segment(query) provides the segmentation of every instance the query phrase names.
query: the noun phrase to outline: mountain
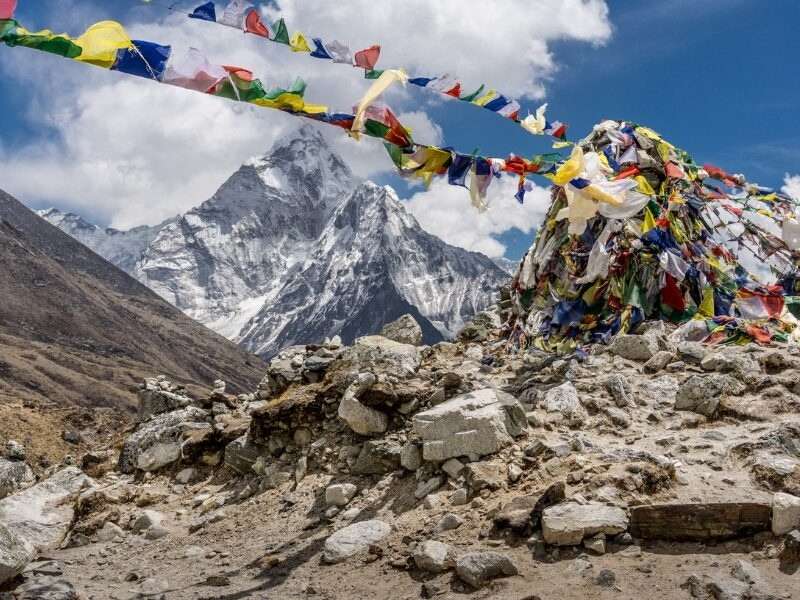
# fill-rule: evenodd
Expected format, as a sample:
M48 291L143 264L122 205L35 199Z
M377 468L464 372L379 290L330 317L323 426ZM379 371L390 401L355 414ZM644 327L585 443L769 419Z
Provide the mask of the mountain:
M215 378L225 379L233 391L252 391L265 369L261 360L187 317L142 284L26 208L15 199L0 190L0 298L0 405L10 401L45 405L131 408L135 401L135 387L143 377L164 374L183 382L195 381L210 388Z
M153 240L161 229L171 222L171 219L155 226L140 226L127 231L123 231L112 228L102 228L90 223L81 217L73 213L65 213L55 208L35 211L38 215L90 248L110 262L127 272L131 272L144 251Z
M453 247L424 231L391 190L357 178L313 126L304 125L295 136L278 142L266 155L249 160L222 185L212 198L180 217L128 238L139 242L153 235L144 248L132 242L125 252L121 243L108 244L108 239L119 240L119 234L79 233L87 230L54 214L45 217L96 250L127 270L140 281L193 318L258 354L269 357L286 345L315 342L339 334L347 343L358 336L377 332L381 326L408 311L422 324L426 342L432 343L453 335L472 315L490 305L494 291L510 277L486 256Z

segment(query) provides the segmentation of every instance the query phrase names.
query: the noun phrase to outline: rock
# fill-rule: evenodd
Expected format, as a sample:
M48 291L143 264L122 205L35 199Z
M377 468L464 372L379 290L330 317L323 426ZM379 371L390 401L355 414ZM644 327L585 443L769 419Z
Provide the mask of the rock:
M593 580L595 584L601 587L610 588L615 586L616 582L616 574L612 570L608 569L602 569L598 574Z
M503 507L494 518L494 525L499 528L508 528L521 535L528 534L539 525L542 513L546 508L563 502L565 498L565 482L556 482L540 493L526 496L517 497Z
M789 494L781 493L777 493L773 495L772 510L772 530L775 535L782 535L800 527L800 498Z
M335 484L326 488L325 495L325 501L328 506L344 507L350 502L357 492L357 488L354 484L346 483L341 484Z
M415 491L415 498L419 500L431 494L440 488L443 483L443 479L440 477L433 477L425 481L420 482Z
M498 577L518 575L518 569L508 556L494 552L472 552L464 555L457 561L456 572L459 578L474 588L479 588L487 582Z
M680 386L676 395L675 409L681 411L690 411L698 413L710 418L714 417L716 413L723 395L728 394L738 395L744 391L744 385L727 375L713 374L711 375L693 375Z
M464 519L453 513L446 513L438 522L435 528L437 532L443 532L456 529L464 523Z
M504 467L501 463L485 462L475 462L466 466L464 471L467 484L474 493L487 488L493 490L499 489L503 486L505 471Z
M548 544L561 546L576 545L580 544L585 537L592 536L601 533L608 535L614 535L626 531L628 527L628 517L624 510L617 508L597 503L579 504L569 502L549 507L542 512L542 526L544 539Z
M405 314L398 319L384 326L381 331L380 335L393 341L414 346L420 346L423 342L423 333L421 327L411 314Z
M418 446L413 443L407 443L402 447L401 454L401 466L410 471L417 471L422 465L422 454Z
M467 490L463 488L459 488L452 493L450 497L450 502L452 506L461 506L466 504L468 500L468 494Z
M36 550L32 544L9 529L0 522L0 584L17 576L36 555Z
M338 408L338 415L353 431L362 435L368 435L386 432L388 426L388 416L380 411L364 405L358 400L358 396L373 386L377 381L375 375L371 373L361 373L355 382L350 385L344 393Z
M785 537L783 550L781 551L780 558L782 562L794 565L800 563L800 530L793 530Z
M517 465L512 463L507 466L507 473L509 482L514 483L518 482L521 477L522 477L523 473L522 469Z
M692 341L685 341L687 342L682 342L677 345L677 351L678 359L688 364L701 365L703 360L708 352L707 346L700 342Z
M184 469L183 469L176 474L175 481L180 484L185 485L190 483L196 479L198 474L196 469L193 467L189 467Z
M144 532L153 527L160 526L164 518L163 514L154 510L143 510L136 518L132 524L131 527L134 532L140 533Z
M0 457L0 499L33 485L36 481L35 475L29 466L25 462L18 460L8 460Z
M583 541L584 546L588 551L598 555L603 555L606 551L606 539L605 535L601 533L589 538L585 538Z
M15 589L14 594L15 600L79 600L80 597L71 582L59 577L45 576L27 580Z
M417 546L413 554L413 559L417 567L425 571L436 574L447 571L455 566L455 551L453 547L447 544L433 540L428 540Z
M378 440L372 440L365 442L352 468L352 473L363 475L375 474L380 475L394 471L400 468L402 446L396 440L385 438Z
M636 538L681 541L703 541L732 539L770 530L772 508L770 504L764 503L732 502L724 503L671 504L631 507L630 533Z
M650 373L655 373L665 369L668 365L674 361L674 355L672 352L664 350L660 350L653 355L650 359L646 361L643 367L645 372Z
M157 540L165 537L169 535L169 531L161 525L155 525L145 530L144 535L146 539L151 540Z
M325 541L323 551L323 561L332 564L341 562L361 551L366 550L370 545L378 543L390 534L392 526L379 520L369 520L353 524L337 531Z
M231 442L225 447L224 458L225 465L229 466L238 473L244 475L252 473L253 466L260 455L264 453L264 448L253 443L250 439L249 435L245 434Z
M649 360L660 350L658 342L655 336L622 334L617 336L609 347L609 350L616 355L629 360L644 362Z
M185 408L191 404L192 399L184 394L168 389L164 389L158 379L154 378L147 378L138 391L138 411L137 418L139 422L144 422L148 420L153 416ZM166 388L171 388L171 385L167 385Z
M582 420L586 418L587 414L579 400L577 391L571 382L566 382L561 385L547 391L544 396L543 407L548 413L559 413L568 418L577 418Z
M125 537L125 533L119 526L112 522L108 521L96 533L97 540L101 542L109 542L118 537Z
M413 427L415 432L423 441L423 456L426 461L443 461L454 457L472 455L482 456L494 453L513 442L513 438L521 434L527 424L525 414L520 404L513 396L497 390L486 388L458 396L431 409L417 414L413 417Z
M464 469L464 464L456 458L452 458L445 462L442 466L442 470L451 478L455 480L459 477Z
M11 461L24 461L26 457L26 452L24 446L18 442L14 440L10 440L6 443L5 452L5 458Z
M68 467L57 472L49 478L23 491L0 500L0 574L0 583L4 576L13 577L38 553L58 548L64 540L74 519L74 505L79 495L85 488L93 486L94 482L76 467ZM24 562L18 571L14 572L20 562Z
M118 465L119 471L126 474L132 473L137 469L153 471L179 460L182 456L183 443L193 432L212 433L212 425L207 421L209 413L196 407L188 407L184 409L154 416L151 420L140 425L138 429L126 439L121 450Z
M413 375L419 369L420 363L419 352L415 346L397 342L381 336L365 336L357 339L353 345L345 350L338 360L351 363L361 372L365 371L390 373L397 377L407 377Z
M618 374L614 374L605 379L605 386L619 408L631 407L635 406L635 402L633 398L630 384L626 378ZM577 392L575 396L577 401Z

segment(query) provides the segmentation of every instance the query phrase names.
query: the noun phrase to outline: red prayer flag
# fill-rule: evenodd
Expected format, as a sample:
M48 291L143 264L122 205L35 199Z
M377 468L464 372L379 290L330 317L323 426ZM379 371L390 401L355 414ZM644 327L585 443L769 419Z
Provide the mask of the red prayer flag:
M354 58L354 62L355 66L369 70L373 70L380 56L381 48L379 45L374 45L370 47L355 53Z
M268 29L261 19L257 10L253 9L247 15L245 22L245 32L253 34L269 39L271 37Z

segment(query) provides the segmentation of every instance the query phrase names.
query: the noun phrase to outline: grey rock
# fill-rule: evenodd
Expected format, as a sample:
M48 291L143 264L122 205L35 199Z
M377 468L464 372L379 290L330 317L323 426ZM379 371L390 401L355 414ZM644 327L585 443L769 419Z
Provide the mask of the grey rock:
M578 504L569 502L547 508L543 511L542 520L542 527L544 539L548 544L561 546L576 545L580 544L584 538L601 533L608 535L615 535L626 531L628 526L628 517L625 511L621 509L597 503Z
M646 361L643 367L645 372L650 373L655 373L665 369L668 365L674 361L674 353L666 350L660 350L653 355L650 359Z
M65 579L60 577L43 576L32 579L26 581L15 589L14 594L15 600L79 600L80 597L72 583Z
M8 460L0 457L0 499L33 485L36 481L35 475L29 466L25 462L18 460Z
M402 446L395 440L386 438L378 440L371 440L364 443L360 452L352 468L352 472L356 474L365 475L377 474L378 475L385 474L399 469L401 465L401 456Z
M160 526L164 518L163 514L157 511L148 509L141 512L132 523L131 527L134 532L140 533L144 532L153 527Z
M644 362L649 360L660 350L658 341L655 336L645 335L636 335L625 334L617 336L609 347L609 350L616 355L629 360Z
M137 418L140 423L149 420L152 416L169 412L187 407L193 400L189 397L176 391L170 391L161 386L161 382L155 378L147 378L138 391L138 411Z
M603 555L606 551L606 538L604 534L598 534L589 538L585 538L583 541L584 547L590 552L597 555Z
M559 413L568 418L573 418L583 420L588 416L586 411L579 400L577 391L571 382L566 382L561 385L547 391L544 396L543 407L548 413Z
M621 408L631 407L635 406L635 402L633 398L630 384L624 376L618 374L614 374L605 379L605 387L611 395L616 405Z
M17 576L36 555L36 550L32 544L9 529L0 522L0 584Z
M413 375L420 367L420 357L418 349L412 345L397 342L381 336L365 336L357 339L353 346L346 349L340 357L340 360L362 366L364 371L383 372L390 373L398 377L405 377Z
M396 342L418 346L422 345L423 341L423 333L421 327L411 314L405 314L398 319L384 326L381 331L380 335Z
M402 447L401 454L401 466L410 471L417 471L422 465L422 454L418 445L414 443L409 442Z
M499 577L518 575L518 569L508 556L494 552L471 552L461 557L456 563L456 571L459 578L474 588L479 588L489 581Z
M453 530L459 528L464 523L464 519L453 513L445 513L436 525L436 532L443 532Z
M465 468L464 473L467 484L474 493L486 488L493 490L501 488L505 479L505 465L495 462L475 462L468 464Z
M198 475L197 470L193 467L188 467L178 472L175 478L176 483L185 485L190 483L196 479Z
M26 457L26 453L25 448L22 444L14 440L9 440L6 444L5 452L5 456L8 460L13 461L24 461Z
M728 375L712 374L710 375L694 375L684 382L679 388L676 395L675 409L681 411L689 411L698 413L710 418L715 416L723 395L729 394L736 395L741 394L744 390L744 385Z
M325 493L325 501L328 506L344 507L351 501L357 492L357 488L354 484L346 483L341 484L335 484L327 487Z
M251 441L249 435L246 434L229 443L225 448L224 457L225 464L240 474L248 474L253 472L253 466L260 455L264 453L264 448L256 444Z
M780 556L781 561L793 565L800 564L800 529L789 532L786 536L784 542L784 546Z
M427 411L417 413L413 418L413 426L415 433L423 440L423 456L426 461L444 461L453 457L473 455L482 456L494 453L513 442L513 438L521 434L527 424L524 411L519 403L513 396L497 390L486 388L458 396Z
M115 523L108 521L96 533L97 540L101 542L109 542L118 537L125 537L125 532Z
M140 425L138 429L126 439L121 450L118 465L120 472L127 474L132 473L137 469L148 471L156 470L181 459L184 439L190 433L199 431L211 433L212 429L207 412L197 407L187 407L187 408L154 416L151 420Z
M708 347L700 342L689 341L685 342L682 342L677 345L677 350L678 358L688 364L692 364L701 365L703 360L708 352Z
M415 498L419 500L438 490L443 485L443 479L437 476L421 482L418 485L415 491Z
M391 533L391 525L379 520L369 520L350 525L337 531L325 541L323 551L323 561L327 563L339 563L356 554L381 541Z
M413 554L413 559L417 567L425 571L436 574L447 571L455 566L455 551L453 547L447 544L433 540L428 540L417 546Z
M442 469L450 478L454 479L458 479L458 478L464 470L465 466L462 462L455 458L451 458L442 464Z

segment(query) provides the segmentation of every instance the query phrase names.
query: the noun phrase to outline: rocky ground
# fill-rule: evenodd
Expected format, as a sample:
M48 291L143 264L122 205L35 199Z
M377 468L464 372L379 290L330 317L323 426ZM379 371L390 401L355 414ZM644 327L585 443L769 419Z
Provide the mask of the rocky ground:
M634 335L621 336L611 345L568 357L510 350L500 332L501 313L482 313L454 342L422 347L419 327L408 317L346 348L337 340L284 350L271 364L257 391L235 397L219 381L213 394L197 397L161 378L148 379L140 388L138 421L116 445L94 448L69 465L49 466L37 477L28 465L24 445L9 442L0 473L0 575L7 598L188 599L512 598L516 599L641 598L738 600L800 597L800 359L788 348L755 346L711 347L686 340L685 331L650 322Z

